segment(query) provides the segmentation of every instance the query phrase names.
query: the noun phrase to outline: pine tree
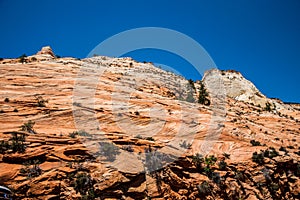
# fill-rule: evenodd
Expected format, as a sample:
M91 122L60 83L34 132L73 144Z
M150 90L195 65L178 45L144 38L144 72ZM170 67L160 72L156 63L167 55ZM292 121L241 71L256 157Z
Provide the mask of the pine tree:
M207 91L203 83L200 81L200 87L199 92L198 103L205 105L208 105L206 106L210 105L210 100L208 99L208 95L209 96Z

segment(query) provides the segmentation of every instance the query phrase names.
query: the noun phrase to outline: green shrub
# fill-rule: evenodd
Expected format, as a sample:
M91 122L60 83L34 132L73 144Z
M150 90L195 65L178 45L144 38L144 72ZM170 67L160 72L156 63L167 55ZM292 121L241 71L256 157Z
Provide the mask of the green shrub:
M48 100L43 99L43 97L41 96L35 96L35 97L37 101L37 106L40 107L46 107L46 103L48 103Z
M24 167L20 169L20 173L27 176L29 178L37 177L42 174L42 171L39 165L40 164L39 160L34 160L33 163L27 162L29 163L24 163L25 166Z
M27 58L26 54L21 54L23 55L19 56L19 62L22 63L26 62L27 61L26 56Z
M265 105L265 106L264 110L269 112L273 109L271 109L271 105L268 101Z
M134 152L134 150L132 146L133 145L124 145L126 146L122 146L122 149L129 152Z
M143 139L143 137L139 134L134 137L138 139Z
M191 148L192 144L191 143L187 143L185 139L183 142L179 144L180 146L181 147L185 149L187 149Z
M152 137L146 137L145 139L149 141L154 141L156 140Z
M196 154L192 157L192 161L196 167L198 169L202 169L202 164L204 161L204 159L202 155L198 153Z
M22 141L18 141L12 140L12 142L10 146L10 149L14 150L13 151L13 152L17 152L21 153L25 152L26 147Z
M69 133L69 137L74 138L78 135L79 136L91 136L89 133L84 130L80 130L78 131L74 131L71 133Z
M0 153L2 154L6 152L6 151L10 149L10 145L9 145L8 141L1 141L0 144Z
M147 171L152 172L154 172L162 168L163 166L163 162L167 160L168 158L168 156L167 155L156 150L153 150L150 146L147 148L145 148L145 153L146 157L145 162L146 160L145 168L146 166Z
M69 137L74 138L78 135L77 131L73 131L72 133L69 133Z
M93 181L90 175L86 173L78 173L75 178L74 187L75 191L80 193L81 194L83 198L88 199L93 199L95 198L93 185Z
M227 163L223 160L221 160L218 164L220 170L225 170L227 167Z
M260 165L264 164L264 153L260 153L254 152L252 156L252 161L258 163Z
M261 146L261 143L260 142L255 140L251 140L250 142L252 145L253 146Z
M211 166L209 165L214 165L217 160L217 158L213 155L209 156L204 158L206 159L204 160L205 164Z
M280 154L274 149L276 148L270 147L263 152L264 156L265 157L272 158L277 156Z
M239 171L236 171L235 174L234 178L241 181L244 181L245 178L243 172Z
M201 197L209 195L211 192L211 187L207 181L202 182L200 185L197 186L198 192L200 196Z
M281 146L279 149L279 151L282 151L288 153L287 149L286 148Z
M230 157L230 154L224 153L223 152L223 156L227 159L231 158Z
M33 128L33 127L35 123L34 121L29 120L28 122L23 124L22 126L21 124L21 131L23 131L35 134L36 133L34 129Z
M189 78L188 83L194 90L196 89L194 83L194 82L191 78L190 80Z
M1 141L0 144L0 153L6 153L6 151L11 150L12 152L16 152L21 153L25 152L26 148L26 145L24 144L25 140L25 135L23 134L19 135L16 133L12 135L12 137L8 140L10 141Z
M220 173L216 172L212 172L211 175L211 177L210 177L213 181L214 183L219 184L221 183L221 178Z
M100 155L104 156L108 159L107 160L111 161L115 160L117 154L118 155L120 153L119 148L112 143L108 142L100 142Z

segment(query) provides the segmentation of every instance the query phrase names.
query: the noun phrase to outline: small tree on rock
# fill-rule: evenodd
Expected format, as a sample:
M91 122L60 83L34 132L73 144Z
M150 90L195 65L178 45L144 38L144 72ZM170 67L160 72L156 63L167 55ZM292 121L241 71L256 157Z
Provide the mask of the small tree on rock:
M208 105L206 106L210 105L210 100L208 99L208 95L209 96L207 91L202 81L200 81L200 87L199 92L198 103L205 105Z

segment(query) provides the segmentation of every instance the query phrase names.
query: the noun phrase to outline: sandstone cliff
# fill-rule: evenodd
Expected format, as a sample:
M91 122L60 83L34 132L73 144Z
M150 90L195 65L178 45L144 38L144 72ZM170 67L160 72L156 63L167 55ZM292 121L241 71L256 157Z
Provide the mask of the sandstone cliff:
M20 59L5 59L0 62L0 154L0 184L10 187L15 194L16 199L178 199L299 199L300 183L300 150L298 145L300 140L300 113L297 105L288 105L278 100L270 99L265 96L249 81L238 72L232 71L211 70L204 75L203 82L209 94L210 106L197 103L201 82L192 83L180 76L162 70L149 63L139 63L130 58L112 58L101 56L81 60L72 58L56 58L50 47L42 49L37 55L30 56L20 62ZM270 108L266 110L266 103L270 103Z

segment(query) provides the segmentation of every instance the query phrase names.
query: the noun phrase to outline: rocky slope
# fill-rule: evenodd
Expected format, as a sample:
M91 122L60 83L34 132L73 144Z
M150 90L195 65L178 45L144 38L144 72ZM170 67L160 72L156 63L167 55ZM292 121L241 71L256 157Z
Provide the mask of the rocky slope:
M6 185L14 191L16 199L200 199L299 199L300 183L300 162L299 151L300 117L299 104L285 104L279 100L269 99L239 73L234 71L211 70L204 75L203 82L209 93L210 106L197 103L201 82L190 82L181 77L155 67L150 63L139 63L129 58L121 58L97 57L80 60L72 58L56 58L50 47L45 47L38 54L20 59L5 59L0 62L0 123L0 185Z

